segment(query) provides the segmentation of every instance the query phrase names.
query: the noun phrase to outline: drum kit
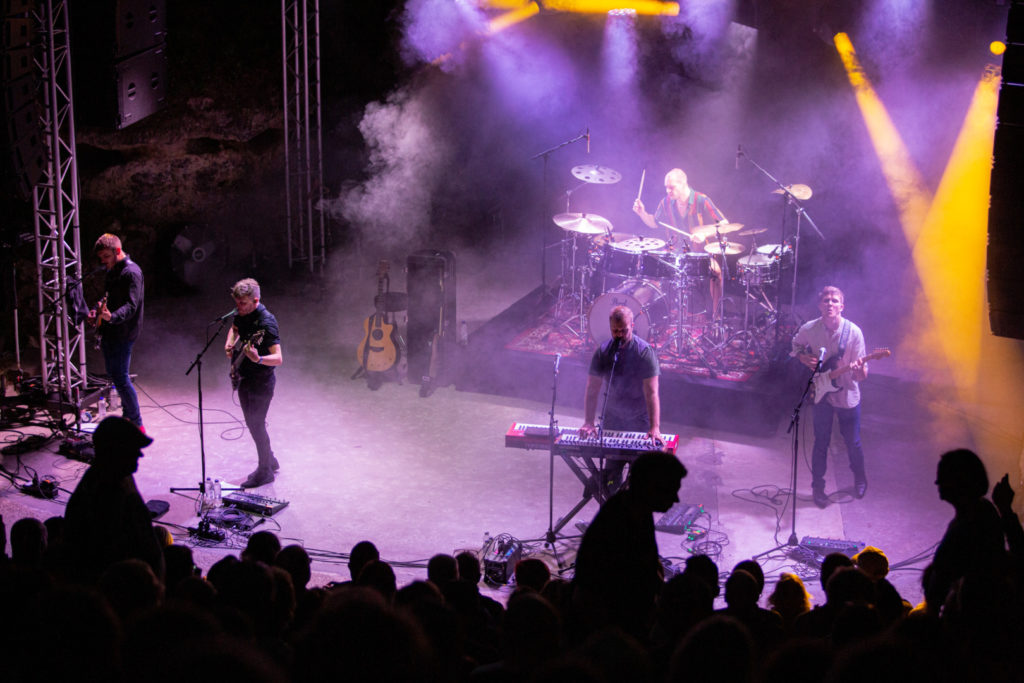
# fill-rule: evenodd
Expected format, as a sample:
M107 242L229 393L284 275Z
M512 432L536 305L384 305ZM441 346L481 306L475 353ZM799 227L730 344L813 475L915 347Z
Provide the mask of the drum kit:
M602 343L611 337L608 321L612 308L624 304L634 312L635 334L660 348L668 348L678 355L693 355L714 373L713 365L721 366L718 351L742 345L744 350L769 351L769 328L773 325L777 310L766 290L779 283L783 272L793 266L793 250L788 244L757 244L754 236L766 232L766 228L747 228L737 223L726 223L693 229L689 234L701 234L706 240L703 251L676 251L662 239L615 231L611 221L597 214L565 212L554 216L552 221L566 233L561 243L562 275L555 311L556 320L579 337ZM716 317L710 309L710 283L714 273L711 260L725 261L726 293L741 291L744 298L741 326L738 320L740 311L730 309ZM572 175L587 183L611 184L620 181L620 173L605 167L586 165L572 168ZM733 239L752 238L749 246ZM752 309L763 316L756 320L751 314Z

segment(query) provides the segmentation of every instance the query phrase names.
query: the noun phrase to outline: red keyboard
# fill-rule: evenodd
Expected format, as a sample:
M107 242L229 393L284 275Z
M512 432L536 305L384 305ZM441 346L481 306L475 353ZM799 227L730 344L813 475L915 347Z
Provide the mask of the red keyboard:
M646 433L608 430L604 430L603 439L591 438L584 439L579 436L579 428L559 427L555 439L555 452L566 454L582 454L617 459L634 459L644 452L660 450L675 454L678 444L678 436L674 434L660 434L664 446L659 448L647 437ZM516 422L512 425L505 435L505 447L527 449L548 449L550 445L549 426L521 423Z

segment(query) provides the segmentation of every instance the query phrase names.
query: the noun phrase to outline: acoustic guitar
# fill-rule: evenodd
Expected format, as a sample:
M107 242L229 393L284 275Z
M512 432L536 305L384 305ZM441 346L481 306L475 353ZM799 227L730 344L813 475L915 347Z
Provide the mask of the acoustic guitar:
M385 285L388 280L389 264L387 260L380 260L377 273L378 282L375 312L364 321L365 334L357 349L357 357L363 369L368 372L385 372L394 366L400 356L396 340L395 324L385 321Z
M836 391L840 388L834 381L851 369L848 364L838 368L839 356L833 356L823 365L821 370L814 376L812 384L814 403L818 403L828 394ZM891 356L891 351L887 348L881 347L876 349L871 353L862 357L860 361L867 361L885 358Z

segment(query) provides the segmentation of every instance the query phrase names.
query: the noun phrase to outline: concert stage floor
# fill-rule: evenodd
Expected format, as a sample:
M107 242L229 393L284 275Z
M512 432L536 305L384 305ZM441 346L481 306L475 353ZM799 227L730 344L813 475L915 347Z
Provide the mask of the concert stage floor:
M571 564L578 523L590 519L598 507L591 501L563 530L553 552L541 542L549 525L549 458L546 452L505 448L504 435L513 421L546 424L551 404L551 357L539 372L527 367L516 383L516 364L500 377L473 363L482 356L506 357L504 348L486 346L495 318L534 292L533 261L509 257L504 264L459 262L458 312L473 334L463 357L459 382L422 399L415 384L388 382L374 392L364 381L350 379L357 366L355 352L376 286L372 268L362 263L337 264L348 280L328 283L323 290L265 282L264 301L280 320L285 358L268 424L281 469L276 481L258 491L290 505L258 526L316 551L316 583L347 576L343 555L358 541L370 538L396 567L400 583L425 576L425 562L433 553L480 549L485 535L510 534L549 562L554 571ZM863 501L851 497L852 480L840 442L833 444L827 486L833 503L822 511L810 499L808 465L811 438L809 409L800 427L796 535L849 540L880 546L898 568L891 577L907 599L919 600L920 558L930 555L953 511L939 500L933 484L936 458L943 449L968 443L956 406L930 401L924 388L887 373L893 368L878 364L864 387L864 439L870 488ZM762 397L776 418L770 430L747 428L752 418L708 394L692 400L678 400L662 428L681 437L678 455L690 471L679 494L682 502L703 505L709 514L697 522L709 531L694 543L679 535L658 533L661 554L677 564L694 552L712 553L722 570L787 541L793 525L787 496L794 450L786 426L795 395ZM184 373L204 342L204 323L231 307L222 281L206 295L147 301L146 325L133 362L147 429L156 442L144 452L136 478L144 498L168 500L171 509L161 518L180 542L193 543L185 529L196 523L196 504L189 493L170 494L171 487L195 487L202 475L195 375ZM240 482L255 465L254 447L244 429L217 343L203 367L206 472L228 485ZM86 466L56 455L59 438L30 453L2 458L5 468L22 476L55 475L63 490L72 491ZM57 501L37 500L0 481L0 510L8 527L19 517L61 515L68 494L62 491ZM560 377L557 417L563 427L581 423L581 360L563 363L576 369ZM555 521L579 501L583 487L563 462L553 466L552 510ZM780 550L764 557L766 575L792 570L812 577L813 566ZM236 553L246 538L239 535L196 549L199 564L206 569L224 553ZM808 586L820 602L823 593L813 579ZM688 419L704 411L715 420Z

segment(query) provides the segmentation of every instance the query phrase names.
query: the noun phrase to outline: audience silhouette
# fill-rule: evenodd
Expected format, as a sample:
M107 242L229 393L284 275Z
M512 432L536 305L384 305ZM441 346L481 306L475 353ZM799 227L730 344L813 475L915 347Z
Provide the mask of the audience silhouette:
M890 565L883 550L869 546L852 558L835 552L822 560L819 577L827 600L815 608L800 576L788 572L769 579L770 592L765 598L765 572L753 559L738 563L724 580L711 556L689 556L685 570L666 581L653 530L653 514L672 506L686 470L674 456L662 453L637 458L626 485L601 507L581 542L571 584L535 556L515 566L516 589L507 595L507 607L480 592L481 566L477 553L437 554L429 562L426 578L398 587L394 571L370 541L360 541L350 552L351 581L311 587L311 557L300 545L284 546L272 532L253 533L241 556L225 555L202 576L187 545L160 545L132 477L149 438L121 418L107 418L97 430L97 457L75 491L65 519L18 519L9 529L11 555L0 560L0 599L11 617L0 620L0 650L8 681L242 679L249 681L414 681L463 683L575 681L652 683L711 680L741 683L882 680L1019 682L1024 665L1019 643L1024 631L1024 532L1012 506L1014 495L1007 476L1000 479L987 501L988 477L978 455L961 448L941 455L936 481L941 499L953 505L954 515L924 576L925 607L912 612L888 579ZM725 608L714 611L722 582ZM0 539L6 541L8 529L0 517Z

